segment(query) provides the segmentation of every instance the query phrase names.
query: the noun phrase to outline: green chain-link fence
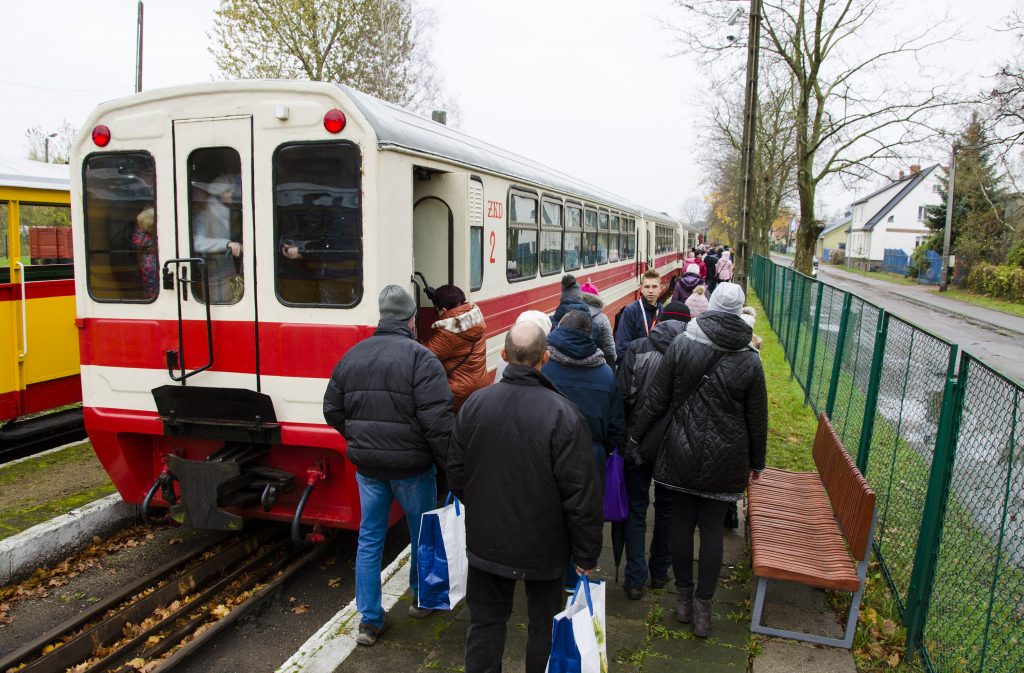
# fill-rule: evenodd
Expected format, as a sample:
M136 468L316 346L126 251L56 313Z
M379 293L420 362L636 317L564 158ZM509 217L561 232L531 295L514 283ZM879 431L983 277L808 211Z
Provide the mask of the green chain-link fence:
M907 626L908 649L918 651L929 671L1004 673L1024 671L1024 388L948 342L859 297L755 255L751 262L749 280L784 348L793 373L816 412L824 411L877 494L878 512L874 551Z

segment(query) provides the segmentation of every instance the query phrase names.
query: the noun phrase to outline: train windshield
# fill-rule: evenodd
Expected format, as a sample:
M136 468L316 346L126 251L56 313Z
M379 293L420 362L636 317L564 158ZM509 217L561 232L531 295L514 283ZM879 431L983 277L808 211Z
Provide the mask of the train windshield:
M274 161L275 253L276 292L284 304L332 307L350 307L359 303L362 295L361 210L360 194L361 156L357 146L349 142L286 144L276 151Z
M155 220L155 173L153 156L145 152L94 154L86 159L83 174L87 278L87 286L91 297L97 301L128 302L149 302L156 298L158 290L158 256Z

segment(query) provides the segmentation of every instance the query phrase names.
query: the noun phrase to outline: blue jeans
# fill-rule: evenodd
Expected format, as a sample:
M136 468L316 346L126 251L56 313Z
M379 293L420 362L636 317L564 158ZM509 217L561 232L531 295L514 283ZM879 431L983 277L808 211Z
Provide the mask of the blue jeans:
M652 481L653 465L636 465L626 460L625 471L629 510L625 534L626 569L625 574L625 588L642 588L648 576L648 566L645 562L645 543L650 486ZM649 570L652 578L666 579L671 562L670 546L672 514L671 491L656 484L654 501L655 515L654 528L651 540Z
M356 557L355 580L356 603L363 623L378 627L383 624L383 615L380 577L384 543L387 532L388 517L393 501L397 499L405 513L411 541L411 560L409 568L409 583L414 602L417 595L417 545L422 514L436 507L436 487L435 476L436 468L432 467L422 474L402 480L385 480L356 474L361 510L361 517Z

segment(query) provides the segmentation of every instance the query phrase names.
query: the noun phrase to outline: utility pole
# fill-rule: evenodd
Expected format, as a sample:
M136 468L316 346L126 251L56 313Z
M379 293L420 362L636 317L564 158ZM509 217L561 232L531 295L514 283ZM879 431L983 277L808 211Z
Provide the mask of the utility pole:
M761 0L750 0L750 9L747 46L748 51L747 58L744 115L744 124L742 138L742 174L739 210L740 219L734 271L734 282L740 284L746 291L747 267L749 260L750 206L755 179L754 149L756 134L756 116L758 105L759 44L761 23Z
M138 0L137 9L137 41L136 64L136 73L135 92L138 93L142 91L142 72L143 50L143 15L144 9L142 0Z
M955 186L956 155L958 150L957 143L954 142L951 150L949 176L947 187L947 203L942 252L939 291L944 293L948 288L948 281L950 269L949 259Z

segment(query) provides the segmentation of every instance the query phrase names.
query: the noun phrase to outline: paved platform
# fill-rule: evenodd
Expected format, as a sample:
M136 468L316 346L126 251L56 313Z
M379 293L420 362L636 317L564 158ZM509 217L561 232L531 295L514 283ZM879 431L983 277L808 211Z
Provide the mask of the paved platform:
M704 671L746 671L748 664L749 611L744 607L750 593L744 567L744 537L742 529L727 533L726 554L715 599L713 637L703 641L692 636L691 626L678 623L674 616L675 589L671 582L664 590L646 591L641 601L628 600L620 584L614 582L614 562L610 545L610 526L606 525L604 548L596 575L609 582L606 605L609 672L640 672L679 671L681 666L697 666ZM451 613L439 612L421 621L408 617L409 597L406 593L389 612L393 627L372 647L357 647L334 673L376 673L380 671L463 671L468 612L464 603ZM526 638L526 601L523 585L519 582L507 638L502 671L516 673L524 670Z

